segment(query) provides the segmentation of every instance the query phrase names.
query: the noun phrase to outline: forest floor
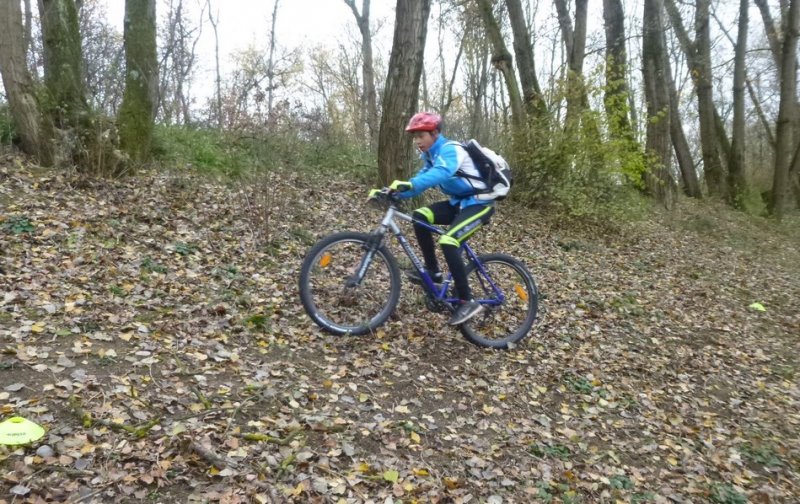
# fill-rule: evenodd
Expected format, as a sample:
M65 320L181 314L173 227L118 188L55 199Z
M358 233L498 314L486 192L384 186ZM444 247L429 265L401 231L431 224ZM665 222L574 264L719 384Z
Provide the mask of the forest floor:
M475 348L447 325L445 315L427 312L413 286L406 284L396 316L372 337L335 337L319 331L302 312L296 286L302 255L316 239L337 229L371 230L380 214L363 204L367 188L346 180L313 181L287 172L256 188L217 182L183 173L148 174L117 181L98 181L26 167L13 158L3 158L0 169L0 420L19 414L46 427L46 436L28 447L0 447L0 502L565 502L798 502L800 489L800 232L797 222L778 225L706 203L683 201L675 212L628 224L579 225L543 212L503 203L493 223L473 240L479 252L506 252L524 260L539 282L541 319L527 339L510 351ZM271 212L253 210L258 201L271 202Z

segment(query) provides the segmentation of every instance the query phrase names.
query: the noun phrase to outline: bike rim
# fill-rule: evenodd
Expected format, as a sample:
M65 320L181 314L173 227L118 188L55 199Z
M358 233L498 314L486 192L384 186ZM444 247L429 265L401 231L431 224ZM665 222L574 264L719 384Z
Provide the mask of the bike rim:
M538 296L535 285L526 272L515 265L504 261L495 260L482 263L491 278L491 282L476 268L469 272L469 281L474 297L486 307L485 311L464 324L464 329L475 339L486 346L494 346L503 347L509 343L518 341L526 335L535 319L538 302ZM502 293L499 297L497 289Z
M338 333L362 333L375 327L378 321L385 317L385 311L390 309L392 282L391 265L387 257L377 250L373 256L367 272L359 285L350 287L346 284L359 267L366 251L363 241L353 240L344 240L332 243L318 252L314 258L308 276L308 289L314 315L322 325Z

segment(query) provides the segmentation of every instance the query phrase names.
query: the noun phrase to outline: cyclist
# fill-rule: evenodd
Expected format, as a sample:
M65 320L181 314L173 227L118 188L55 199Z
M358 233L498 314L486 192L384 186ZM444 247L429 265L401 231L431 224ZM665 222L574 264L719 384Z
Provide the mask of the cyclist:
M424 165L409 181L396 180L389 186L403 199L418 196L428 189L436 186L450 198L413 211L415 219L438 225L450 225L449 230L438 241L454 281L456 292L461 302L449 321L449 325L459 325L485 310L484 306L474 300L467 280L465 267L460 252L461 244L487 222L494 212L494 202L475 199L476 191L487 187L481 181L467 178L462 175L478 176L478 171L466 151L446 138L441 132L442 117L432 112L419 112L411 117L405 130L412 134ZM435 283L443 283L443 277L437 261L432 232L423 226L415 223L415 233L424 258L425 265ZM417 272L409 273L410 280L418 283L422 281Z

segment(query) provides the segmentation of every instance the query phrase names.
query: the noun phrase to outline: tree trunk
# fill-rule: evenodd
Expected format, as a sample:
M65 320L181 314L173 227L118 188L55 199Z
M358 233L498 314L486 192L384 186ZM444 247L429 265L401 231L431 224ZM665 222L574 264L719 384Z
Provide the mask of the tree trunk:
M513 36L513 45L520 77L523 98L529 117L535 117L542 123L546 125L549 121L547 107L535 72L535 62L530 33L526 24L526 18L520 0L506 0L506 4L509 14Z
M696 36L695 40L697 61L696 86L698 101L698 106L701 146L705 176L710 194L724 198L727 193L724 174L720 158L715 120L716 109L713 100L712 76L710 52L710 33L709 12L710 0L698 0L695 13L695 20Z
M217 120L216 121L218 129L222 129L223 123L222 107L221 84L221 74L219 58L219 38L217 26L219 16L219 12L215 18L212 12L211 0L207 0L206 4L208 8L208 17L214 33L215 47L215 59L216 83L215 104Z
M645 0L644 4L643 43L642 49L643 61L643 76L647 109L647 131L646 150L649 162L649 171L645 176L647 191L666 207L671 208L674 203L674 183L670 170L671 151L670 146L670 103L668 89L667 60L662 13L663 7L662 0Z
M725 145L727 141L721 121L713 101L711 74L709 22L709 0L697 0L695 16L696 38L695 42L691 41L684 27L678 10L673 0L666 0L665 4L674 30L686 57L690 70L698 103L699 126L702 156L705 179L710 195L721 197L725 195L725 178L720 158L719 144Z
M666 59L666 69L668 73L668 78L670 109L670 135L673 147L682 177L684 191L687 196L698 198L702 198L702 192L689 145L685 135L679 110L679 104L677 91L675 82L670 65L669 58Z
M155 0L125 0L124 42L126 59L126 86L118 118L121 148L136 162L144 162L149 159L152 134L154 125L153 120L155 97L158 82L156 46L156 13Z
M784 25L786 29L783 39L780 80L780 101L776 135L775 169L773 182L772 199L770 208L771 212L778 220L782 219L787 206L790 187L790 167L792 163L795 149L794 142L795 134L794 130L796 105L797 75L796 48L797 44L800 15L800 0L791 0Z
M783 41L780 34L771 15L768 3L764 0L754 0L760 11L775 64L778 71L778 76L782 76L782 48ZM789 170L789 175L790 183L796 196L798 206L800 206L800 151L795 151ZM796 99L792 118L795 143L800 145L800 102ZM782 19L782 28L784 33L788 31L787 27L790 20L790 8L787 8L786 1L781 1Z
M568 56L567 91L567 113L565 119L565 123L569 128L581 114L588 101L583 84L582 72L585 52L587 21L587 6L588 0L575 0L575 25L573 29L566 0L554 0L558 16L559 23Z
M272 15L270 37L268 63L268 73L267 78L268 82L267 91L268 96L267 103L268 108L267 113L269 127L272 127L273 123L274 93L275 87L275 57L274 55L276 46L275 33L279 0L275 0L274 2Z
M460 64L464 51L466 38L466 34L464 33L461 38L452 71L449 78L449 80L445 74L444 61L442 58L442 82L447 82L447 86L443 90L441 104L441 116L446 117L449 110L455 99L453 91L460 68ZM441 52L444 52L442 43L439 48L442 48Z
M624 156L627 162L639 162L642 158L642 153L630 120L629 110L633 116L634 105L627 81L628 66L624 20L624 12L621 0L603 0L603 9L606 40L606 55L604 107L608 124L610 138L620 145L621 150L620 154Z
M489 46L478 23L470 22L465 22L465 49L464 68L466 87L466 97L468 109L470 113L468 136L484 141L489 117L486 111L486 97L489 78Z
M732 205L739 206L741 202L741 197L746 188L745 171L745 95L745 55L747 43L748 17L749 0L740 0L740 7L737 42L735 47L733 89L733 114L732 144L728 178L729 188L729 200Z
M504 79L511 103L512 123L517 132L522 131L526 116L524 110L520 90L513 63L513 58L506 47L499 24L494 16L492 0L477 0L480 14L483 21L486 34L492 45L493 49L492 63L496 69L500 71Z
M44 66L45 82L52 108L51 112L57 126L67 128L78 128L80 120L88 111L88 105L85 99L82 66L82 53L77 10L74 0L40 0L40 10L44 51Z
M611 135L615 138L634 142L634 137L629 117L627 102L629 92L627 84L627 55L625 45L626 37L624 23L624 13L621 0L604 0L604 20L606 39L606 87L604 99L604 104L608 120L611 126Z
M378 136L378 122L377 101L375 85L375 77L370 26L370 0L362 0L362 7L360 15L355 5L355 0L345 0L345 2L352 10L362 37L362 63L363 95L366 108L366 121L369 132L368 146L371 152L376 149Z
M692 152L686 139L686 135L683 130L683 124L678 106L678 92L675 86L675 77L672 76L672 69L667 58L667 70L669 73L669 133L672 140L672 147L675 152L675 157L678 161L678 167L681 172L681 179L683 182L683 191L688 196L694 198L703 198L703 192L700 188L700 181L697 177L697 171L694 166L694 161L692 158Z
M408 177L413 161L410 139L404 130L405 123L416 111L420 78L422 72L424 51L427 29L427 24L431 6L431 0L397 0L395 27L386 83L384 93L384 103L379 132L378 153L378 166L380 183L386 185L395 179Z
M19 0L0 0L0 69L11 115L20 139L20 146L23 152L35 156L41 165L48 166L53 163L53 158L51 141L52 127L47 117L42 114L33 79L28 69L25 47L26 39L23 34L22 17Z
M191 121L190 103L192 102L191 94L191 84L196 62L196 48L202 34L203 20L206 15L207 3L200 4L199 22L196 27L190 21L182 0L170 0L166 26L163 30L158 31L161 35L157 45L161 47L161 57L158 68L159 82L158 101L156 117L167 124L181 124L187 127Z
M24 40L24 51L27 56L33 47L33 15L32 11L31 0L24 0L24 17L25 21Z
M780 75L781 53L781 40L771 14L767 0L753 0L759 9L764 25L771 52L779 73Z

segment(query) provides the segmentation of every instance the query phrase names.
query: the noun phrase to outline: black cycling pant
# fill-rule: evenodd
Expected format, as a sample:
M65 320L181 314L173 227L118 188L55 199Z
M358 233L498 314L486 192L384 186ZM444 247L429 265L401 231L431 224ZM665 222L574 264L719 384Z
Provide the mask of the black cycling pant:
M449 269L452 275L458 297L463 300L468 300L472 299L471 291L468 284L464 263L461 257L460 248L463 243L482 226L488 223L494 212L494 207L490 205L474 205L461 209L447 201L441 201L414 211L412 216L421 221L437 225L450 225L447 233L441 236L438 242L441 247ZM436 257L432 231L415 222L414 227L416 236L424 258L426 269L432 274L440 271Z

